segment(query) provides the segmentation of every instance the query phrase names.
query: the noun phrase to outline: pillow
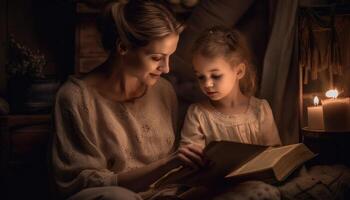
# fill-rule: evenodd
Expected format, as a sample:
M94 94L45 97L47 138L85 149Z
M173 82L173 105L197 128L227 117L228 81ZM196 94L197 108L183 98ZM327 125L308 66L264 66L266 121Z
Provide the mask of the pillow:
M297 199L301 200L312 199L349 199L350 195L350 168L340 165L316 165L307 170L306 168L302 169L300 173L295 177L279 187L280 192L283 199Z

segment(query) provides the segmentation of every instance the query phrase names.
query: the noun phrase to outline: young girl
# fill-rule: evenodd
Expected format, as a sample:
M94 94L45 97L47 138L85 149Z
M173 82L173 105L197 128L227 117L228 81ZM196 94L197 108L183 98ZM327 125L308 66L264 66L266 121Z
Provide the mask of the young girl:
M195 73L202 91L209 99L203 102L192 104L188 109L182 132L181 144L196 144L202 147L202 148L212 141L225 140L252 144L269 145L273 146L282 144L274 120L271 109L267 101L253 96L255 89L255 72L252 65L249 51L243 37L238 31L221 27L214 27L204 32L196 41L193 48L193 64Z

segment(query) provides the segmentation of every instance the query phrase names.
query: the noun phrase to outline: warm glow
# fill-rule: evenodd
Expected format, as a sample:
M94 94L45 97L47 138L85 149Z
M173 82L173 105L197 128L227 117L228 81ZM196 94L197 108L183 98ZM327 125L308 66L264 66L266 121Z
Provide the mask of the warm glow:
M319 103L319 99L316 95L313 100L314 105L317 106Z
M325 95L327 96L325 97L332 98L337 98L337 97L339 94L337 90L335 89L333 90L328 90Z

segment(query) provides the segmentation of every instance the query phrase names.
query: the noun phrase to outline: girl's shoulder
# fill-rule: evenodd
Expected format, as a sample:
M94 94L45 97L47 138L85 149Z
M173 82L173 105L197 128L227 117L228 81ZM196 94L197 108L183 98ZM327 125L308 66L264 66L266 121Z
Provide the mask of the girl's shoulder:
M266 109L267 106L269 108L270 107L268 101L266 99L262 99L252 96L250 97L250 101L249 103L251 108L254 108L252 109L257 110Z
M210 103L209 101L203 100L204 101L197 102L190 105L188 109L188 113L199 115L207 114L205 115L207 115L211 112L212 112L211 108Z
M265 119L266 116L272 115L272 111L270 106L267 100L266 99L262 99L258 98L252 96L250 100L250 105L251 109L254 113L260 119Z

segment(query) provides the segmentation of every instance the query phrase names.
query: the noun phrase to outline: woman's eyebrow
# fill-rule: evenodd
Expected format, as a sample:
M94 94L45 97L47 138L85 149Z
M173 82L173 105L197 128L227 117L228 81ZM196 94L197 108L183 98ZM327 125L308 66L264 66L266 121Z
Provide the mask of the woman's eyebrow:
M166 56L168 54L160 53L148 53L151 55L159 55Z

